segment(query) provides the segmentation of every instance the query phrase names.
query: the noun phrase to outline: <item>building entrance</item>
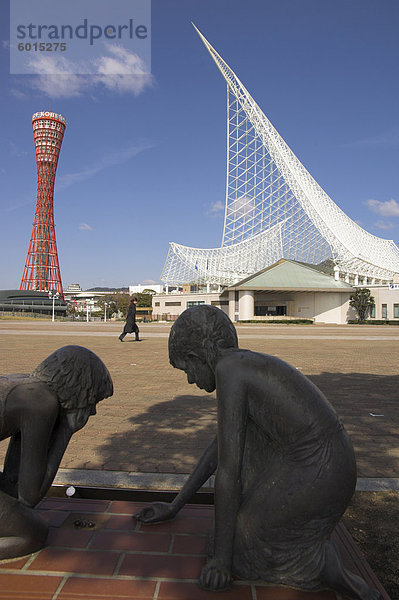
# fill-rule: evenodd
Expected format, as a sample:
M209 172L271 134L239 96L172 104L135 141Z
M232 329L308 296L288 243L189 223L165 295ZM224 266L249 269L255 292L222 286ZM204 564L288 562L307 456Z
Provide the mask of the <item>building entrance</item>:
M260 305L255 307L255 316L283 316L287 315L287 309L286 305Z

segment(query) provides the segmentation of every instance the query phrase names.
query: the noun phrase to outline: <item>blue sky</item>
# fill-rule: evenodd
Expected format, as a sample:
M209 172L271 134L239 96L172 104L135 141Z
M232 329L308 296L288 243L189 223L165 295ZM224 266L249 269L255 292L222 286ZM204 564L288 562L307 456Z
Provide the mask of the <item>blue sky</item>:
M54 208L59 259L64 287L71 283L80 283L83 288L158 282L170 241L203 248L220 246L222 234L226 160L226 84L192 26L192 20L231 67L291 148L331 198L352 218L373 234L399 242L399 2L393 0L200 0L152 0L152 76L112 78L9 75L9 34L7 1L0 4L1 130L2 134L0 171L1 257L0 289L19 288L31 232L36 198L36 171L31 120L32 113L50 108L68 119L57 172Z

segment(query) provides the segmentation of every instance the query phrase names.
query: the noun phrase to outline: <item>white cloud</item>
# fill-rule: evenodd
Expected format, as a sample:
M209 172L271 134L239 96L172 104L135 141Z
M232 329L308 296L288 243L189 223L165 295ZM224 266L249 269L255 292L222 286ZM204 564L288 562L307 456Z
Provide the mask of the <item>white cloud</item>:
M143 62L138 55L124 48L110 44L105 44L106 54L88 64L83 62L78 63L70 61L63 56L34 55L29 63L29 68L37 75L27 78L29 86L53 98L67 97L76 97L88 92L100 89L120 94L129 93L137 96L149 87L154 86L154 79L152 74L147 73ZM88 70L94 74L89 75L85 74Z
M83 76L71 75L43 75L36 78L31 78L30 82L33 89L35 89L52 98L68 98L80 96L87 87L87 81Z
M31 198L27 200L21 200L9 205L8 207L2 207L0 208L0 212L11 212L27 206L33 204L34 204L34 202L32 198Z
M396 224L392 223L393 222L378 220L374 225L377 229L388 230L396 228Z
M78 67L63 57L55 56L48 56L39 54L30 61L29 66L37 75L28 78L28 82L31 87L53 98L65 97L64 98L80 96L90 85L90 77L81 75L80 76Z
M229 205L228 209L230 213L244 214L253 209L254 205L254 199L246 196L241 196L232 201Z
M143 144L139 145L130 146L120 151L106 153L107 155L97 160L95 165L87 167L80 171L63 175L58 178L57 185L57 189L65 189L76 183L87 179L95 175L105 169L127 161L141 152L152 147L150 144Z
M9 91L10 95L19 100L24 100L28 98L28 95L16 88L11 88Z
M357 148L379 146L395 146L399 145L399 129L390 129L390 130L376 134L377 135L350 142L344 145L348 147Z
M40 91L54 98L61 97L72 97L79 96L89 86L89 78L79 74L80 69L78 65L68 60L62 56L51 56L38 54L34 55L29 64L30 69L38 75L29 78L28 82L31 87Z
M245 196L241 196L232 201L229 205L227 211L227 215L229 218L234 220L241 219L243 223L247 224L254 218L255 214L255 199L250 197Z
M85 223L81 223L79 226L79 230L90 231L94 230L93 229L89 224Z
M146 279L142 281L142 284L145 285L154 285L158 283L160 283L156 281L151 279Z
M225 203L219 200L215 201L217 202L212 203L208 211L207 210L207 215L216 215L224 211L225 205Z
M384 217L399 217L399 204L396 200L392 199L385 202L373 199L368 199L365 204L374 212Z
M10 141L10 155L14 157L26 156L28 154L27 151L22 150L12 141Z
M152 75L147 73L143 61L137 54L133 53L122 47L106 44L106 46L110 55L101 57L96 63L98 74L95 78L96 82L102 84L109 90L121 93L132 93L137 96L147 87L151 87L154 83Z

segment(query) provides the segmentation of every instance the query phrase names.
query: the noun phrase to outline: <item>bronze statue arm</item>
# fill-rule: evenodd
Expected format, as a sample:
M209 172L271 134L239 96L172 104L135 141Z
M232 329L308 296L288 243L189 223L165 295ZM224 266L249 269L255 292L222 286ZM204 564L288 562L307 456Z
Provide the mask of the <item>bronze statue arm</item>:
M171 503L156 502L141 510L136 516L137 519L144 522L156 522L166 520L174 517L185 504L189 501L192 496L209 478L216 471L218 460L218 455L217 438L215 438L202 455L193 471L179 493Z
M216 470L218 462L218 449L217 438L216 436L209 446L205 450L201 456L196 466L181 490L172 503L176 513L189 501L192 496L209 478Z
M41 497L44 497L48 490L50 488L55 477L61 461L73 433L68 426L68 423L65 417L61 417L55 426L51 440L47 460L47 465L40 491Z
M0 489L7 494L16 498L18 497L18 477L20 464L21 446L21 436L19 431L13 434L10 439L7 450L4 462L4 467L2 476L0 478Z
M45 475L47 465L49 441L59 412L59 403L44 384L36 384L28 397L25 390L17 390L9 405L9 416L16 426L15 428L21 432L21 449L18 479L18 499L27 506L34 506L42 499L41 489Z
M245 441L247 418L247 403L245 378L237 371L236 364L232 369L230 364L230 368L220 370L217 377L219 458L215 489L215 530L214 557L210 559L201 572L200 583L202 587L216 591L226 589L231 585L231 569L235 529L237 516L241 500L241 472Z

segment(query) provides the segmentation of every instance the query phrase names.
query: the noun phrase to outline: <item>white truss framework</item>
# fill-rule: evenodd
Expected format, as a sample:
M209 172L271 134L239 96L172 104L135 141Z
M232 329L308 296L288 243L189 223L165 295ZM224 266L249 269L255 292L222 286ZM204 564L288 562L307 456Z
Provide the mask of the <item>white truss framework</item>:
M220 248L206 249L191 248L171 242L164 270L164 275L167 271L168 277L165 281L178 284L191 282L208 283L231 285L241 279L245 278L262 269L268 264L273 264L281 258L282 248L281 223L250 238L231 245Z
M224 227L221 249L197 249L171 243L161 280L177 284L192 282L230 285L284 258L317 264L331 258L342 273L355 277L389 280L399 271L399 249L392 240L379 238L365 231L345 214L329 197L308 172L275 129L237 77L201 33L197 31L227 83L227 177Z

